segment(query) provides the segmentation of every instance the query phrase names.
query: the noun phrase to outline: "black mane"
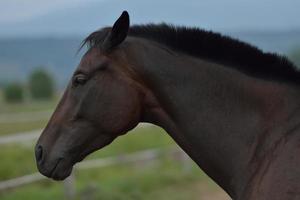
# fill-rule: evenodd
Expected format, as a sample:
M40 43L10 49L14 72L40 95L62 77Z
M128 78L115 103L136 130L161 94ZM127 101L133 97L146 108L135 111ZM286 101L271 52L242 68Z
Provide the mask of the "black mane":
M297 71L296 66L285 57L272 53L265 53L257 48L246 43L220 34L195 28L182 27L164 24L150 24L146 25L139 25L131 26L129 32L129 36L139 37L155 41L163 44L174 50L182 52L187 54L231 67L232 67L249 75L252 76L269 80L276 80L286 82L293 82L300 83L300 72ZM91 34L83 41L83 45L87 44L90 47L98 46L100 47L110 28L105 28Z

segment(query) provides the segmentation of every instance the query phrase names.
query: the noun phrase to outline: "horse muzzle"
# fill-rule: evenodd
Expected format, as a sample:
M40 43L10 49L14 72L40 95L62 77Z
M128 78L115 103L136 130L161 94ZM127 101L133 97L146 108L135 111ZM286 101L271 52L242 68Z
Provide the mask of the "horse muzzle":
M73 164L64 157L62 156L49 156L45 150L41 145L37 145L35 149L35 154L37 167L40 173L47 177L51 178L55 180L63 180L68 177L71 173L72 172Z

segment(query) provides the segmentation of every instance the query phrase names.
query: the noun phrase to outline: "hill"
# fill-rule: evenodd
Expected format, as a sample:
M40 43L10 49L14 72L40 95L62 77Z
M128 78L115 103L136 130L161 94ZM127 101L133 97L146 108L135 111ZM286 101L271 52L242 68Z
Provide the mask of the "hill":
M81 38L73 38L71 39L59 38L25 39L0 39L0 82L4 83L17 80L24 81L28 75L34 68L43 67L53 75L57 81L59 87L60 87L67 82L73 70L78 63L81 55L76 55L77 50L81 42Z
M17 39L9 38L11 39L0 39L0 83L5 83L16 80L24 82L29 73L34 69L38 67L44 67L54 76L57 81L57 85L60 89L66 84L75 68L78 64L83 52L77 55L76 55L79 45L84 37L75 37L71 38L48 38L26 39L17 38ZM265 51L277 52L278 53L288 55L293 48L300 47L300 31L293 31L289 32L244 32L224 33L257 46Z

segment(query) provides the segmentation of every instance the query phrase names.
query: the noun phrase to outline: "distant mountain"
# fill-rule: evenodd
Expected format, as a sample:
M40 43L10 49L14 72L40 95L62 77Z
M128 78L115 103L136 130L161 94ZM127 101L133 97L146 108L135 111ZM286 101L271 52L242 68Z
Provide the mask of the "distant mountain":
M0 40L0 82L20 81L24 82L31 71L36 68L43 67L53 75L57 81L59 88L67 82L72 72L78 63L81 55L76 55L79 46L81 42L81 38L64 39L50 38L44 38L42 39L16 39Z
M0 83L3 83L13 81L19 81L24 82L32 70L39 67L43 67L49 71L54 76L57 81L57 85L60 89L66 84L75 68L78 64L81 57L82 53L76 55L79 46L83 38L84 37L75 37L70 39L62 38L51 38L29 39L0 39ZM260 48L265 51L270 51L288 55L293 48L300 47L300 31L295 31L291 32L278 32L274 33L268 32L248 32L224 33L240 40L246 41Z

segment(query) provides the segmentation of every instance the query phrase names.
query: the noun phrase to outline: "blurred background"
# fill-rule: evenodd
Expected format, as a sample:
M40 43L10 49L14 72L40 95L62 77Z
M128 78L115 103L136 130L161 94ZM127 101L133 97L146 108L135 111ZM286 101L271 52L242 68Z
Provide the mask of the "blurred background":
M211 200L225 200L230 198L199 169L177 146L161 128L150 125L143 124L125 136L118 139L108 147L91 155L82 163L76 166L71 177L63 182L56 182L45 178L37 173L34 158L33 147L36 140L49 118L84 51L76 54L82 40L90 33L104 26L111 25L124 9L129 11L132 24L155 22L165 22L180 25L194 26L222 33L255 45L264 51L276 52L287 56L298 66L300 66L300 1L294 0L217 0L192 0L188 1L170 0L159 1L121 0L15 0L0 0L0 196L0 200L71 199L91 200L96 199L112 200L135 199L184 200L188 199Z

